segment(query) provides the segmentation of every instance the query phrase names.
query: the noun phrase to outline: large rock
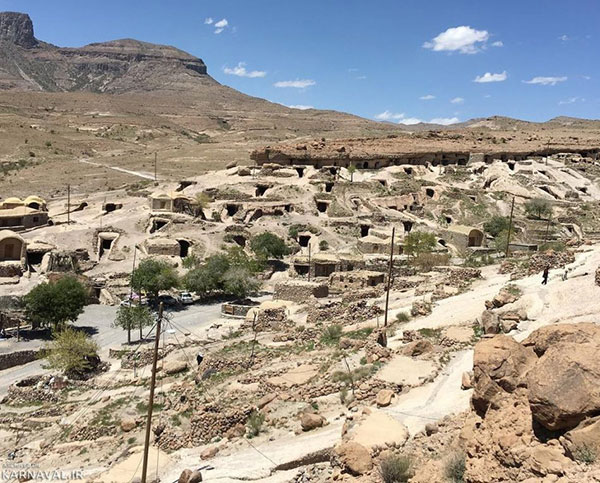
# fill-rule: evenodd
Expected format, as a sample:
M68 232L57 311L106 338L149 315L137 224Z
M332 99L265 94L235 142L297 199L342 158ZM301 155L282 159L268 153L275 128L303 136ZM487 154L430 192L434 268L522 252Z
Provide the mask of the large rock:
M326 421L324 417L318 414L312 413L303 413L301 416L301 426L303 431L309 431L318 428L322 427Z
M481 325L485 334L497 334L501 332L500 320L498 315L490 310L485 310L481 316Z
M336 447L335 451L342 465L351 473L355 475L361 475L367 473L372 470L373 464L369 450L360 444L351 441L342 444Z
M378 392L378 393L376 397L376 403L378 407L385 407L389 406L394 395L394 391L387 389L383 389Z
M600 417L595 417L583 421L575 428L564 434L559 440L569 455L576 457L578 452L584 449L591 450L595 455L600 455Z
M408 356L413 357L421 355L425 353L433 351L433 345L429 340L425 339L421 339L409 343L401 348L401 353Z
M123 432L129 432L131 431L135 428L137 424L135 419L128 417L127 418L123 418L120 423L120 426Z
M534 418L541 424L549 430L572 429L588 416L597 414L600 409L600 360L598 356L599 346L594 343L563 342L548 348L533 369L529 371L527 378L529 390L529 400Z
M565 471L573 463L564 454L561 447L557 446L539 445L531 450L529 464L534 473L545 476L549 474L562 475Z
M475 346L474 355L474 385L473 404L476 409L484 412L489 405L497 402L498 397L502 397L503 392L511 393L517 388L526 385L526 375L538 359L532 349L524 347L512 338L504 335L499 335L489 339L482 340Z
M22 47L29 48L36 46L38 43L34 36L33 25L31 19L27 14L12 12L2 12L0 15L0 42L5 42L14 44Z
M547 349L560 343L564 343L571 342L576 343L595 342L600 345L600 326L592 323L578 323L576 324L556 324L540 328L535 331L522 342L522 344L533 349L538 356L542 356L547 350Z
M169 375L180 373L188 369L188 365L186 361L170 361L165 363L164 368L164 372Z

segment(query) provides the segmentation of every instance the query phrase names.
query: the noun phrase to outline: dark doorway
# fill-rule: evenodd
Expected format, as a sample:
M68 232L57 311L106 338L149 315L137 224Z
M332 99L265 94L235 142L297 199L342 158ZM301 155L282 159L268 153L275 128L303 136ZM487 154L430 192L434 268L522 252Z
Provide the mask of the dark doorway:
M295 270L298 275L306 275L308 274L310 269L309 265L303 265L298 264L294 265L294 267Z
M189 253L190 243L190 242L186 240L180 239L181 240L177 240L180 247L180 257L183 258L187 257Z
M332 182L325 182L324 188L325 186L325 192L331 192L334 186L334 183Z
M360 235L361 237L365 237L368 236L370 228L370 225L361 225L360 228Z
M301 178L303 177L305 168L301 167L297 167L295 168L298 174L299 178Z
M168 223L168 221L159 219L155 219L152 221L152 225L149 233L153 233L165 227Z
M227 214L229 217L233 216L238 212L239 208L239 206L235 204L227 204L226 206Z
M268 185L257 185L256 190L256 194L255 192L256 197L260 197L265 195L266 192L269 187Z
M327 277L332 274L331 273L335 272L335 264L315 264L315 276L318 277Z
M426 194L429 198L433 198L435 193L435 191L431 188L426 188Z
M404 230L407 234L408 233L412 230L413 224L413 222L409 221L404 221L402 222L403 224Z
M37 265L41 264L43 257L45 253L43 252L27 252L27 256L28 262L31 265Z
M322 213L326 212L329 205L328 203L324 202L317 202L317 210Z
M311 237L310 235L299 235L298 240L299 245L302 247L307 247L310 241Z
M117 205L113 203L106 203L104 207L105 211L108 213L109 213L116 210L117 209Z
M233 241L241 247L244 248L246 245L246 238L242 235L233 235L232 238Z

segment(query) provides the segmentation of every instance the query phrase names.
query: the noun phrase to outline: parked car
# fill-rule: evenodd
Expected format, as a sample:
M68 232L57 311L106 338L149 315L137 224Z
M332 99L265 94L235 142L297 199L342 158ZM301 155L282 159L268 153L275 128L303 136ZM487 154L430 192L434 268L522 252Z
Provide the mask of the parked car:
M179 305L181 303L179 299L174 297L170 295L162 295L158 297L158 304L163 303L164 308L165 307L175 307Z
M185 305L193 304L194 303L194 299L191 293L187 292L180 292L179 297L179 302Z

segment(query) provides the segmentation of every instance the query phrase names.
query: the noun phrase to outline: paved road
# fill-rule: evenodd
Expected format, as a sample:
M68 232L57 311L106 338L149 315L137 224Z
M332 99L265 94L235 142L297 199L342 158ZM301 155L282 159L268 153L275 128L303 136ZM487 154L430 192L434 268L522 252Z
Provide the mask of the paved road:
M91 305L86 307L83 313L76 322L76 326L89 329L100 348L100 355L106 358L109 348L118 346L126 342L127 335L125 331L111 326L115 318L117 307L101 305ZM217 322L220 318L220 303L202 305L191 305L177 311L167 311L168 315L178 329L185 331L189 331L193 334L201 334L202 330ZM42 367L41 361L36 361L31 363L0 371L0 398L6 394L9 385L23 378L46 372ZM10 350L16 350L37 349L45 343L41 340L31 340L17 343L10 341L0 341L0 353ZM132 331L132 343L137 342L138 331Z

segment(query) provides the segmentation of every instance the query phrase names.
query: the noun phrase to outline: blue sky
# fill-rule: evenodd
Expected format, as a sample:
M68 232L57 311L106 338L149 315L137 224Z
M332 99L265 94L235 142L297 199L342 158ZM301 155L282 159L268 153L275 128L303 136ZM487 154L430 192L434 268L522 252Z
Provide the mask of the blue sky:
M204 59L213 78L240 91L290 106L311 106L353 113L367 118L409 123L419 120L450 122L499 114L538 122L560 115L600 119L600 0L447 1L377 0L308 0L296 2L282 0L152 1L131 0L91 2L76 0L0 0L0 9L27 12L33 19L37 38L62 46L81 46L88 43L127 37L175 46Z

